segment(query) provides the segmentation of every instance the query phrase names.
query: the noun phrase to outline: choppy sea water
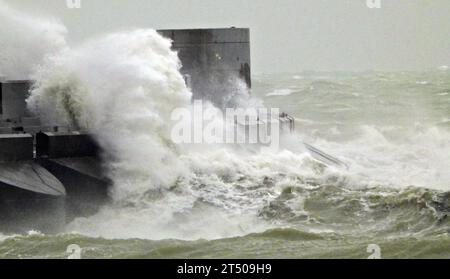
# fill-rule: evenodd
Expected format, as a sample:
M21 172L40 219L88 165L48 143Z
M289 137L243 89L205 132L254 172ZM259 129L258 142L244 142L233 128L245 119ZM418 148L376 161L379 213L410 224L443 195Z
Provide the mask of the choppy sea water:
M183 160L191 165L192 175L168 189L154 189L146 191L144 195L111 205L95 216L80 218L68 225L65 231L55 235L45 235L35 231L25 235L6 236L0 234L0 258L67 258L67 246L75 244L81 247L83 258L366 258L371 255L366 251L369 244L379 245L382 258L450 258L450 82L450 71L436 71L417 73L309 73L266 75L256 75L253 80L252 95L263 100L266 106L279 108L297 118L296 129L299 138L343 160L350 165L348 170L327 168L306 154L289 149L278 154L250 154L244 158L227 151L208 150L206 155L185 156Z

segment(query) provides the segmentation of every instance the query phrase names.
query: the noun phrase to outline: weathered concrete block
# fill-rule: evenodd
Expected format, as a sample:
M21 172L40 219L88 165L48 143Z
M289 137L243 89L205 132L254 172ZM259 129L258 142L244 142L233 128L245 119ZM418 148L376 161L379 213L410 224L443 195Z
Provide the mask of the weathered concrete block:
M250 36L250 30L245 28L229 28L227 29L200 29L178 30L158 30L159 33L173 41L173 49L177 52L182 64L181 72L186 76L189 76L189 85L193 93L194 99L210 100L221 108L223 104L223 94L236 86L235 82L232 78L240 78L251 88L251 77Z
M22 117L26 117L28 114L25 101L29 94L29 90L31 85L31 81L25 81L6 81L0 83L0 112L3 120L11 120L15 122L19 122Z
M174 42L175 45L180 44L196 44L219 43L249 43L249 28L233 28L198 29L188 29L158 30L158 32L164 36L171 38Z
M0 134L0 161L10 161L33 160L33 137L28 134Z
M95 156L98 154L99 148L93 139L89 135L77 132L61 133L45 132L41 132L36 135L36 152L38 157L58 158L71 157L82 157Z

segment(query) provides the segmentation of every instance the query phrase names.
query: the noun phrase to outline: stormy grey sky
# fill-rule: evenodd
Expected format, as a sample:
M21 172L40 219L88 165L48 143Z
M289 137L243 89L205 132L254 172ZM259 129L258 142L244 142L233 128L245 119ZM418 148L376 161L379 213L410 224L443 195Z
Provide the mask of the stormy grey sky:
M67 9L66 0L3 0L8 4L36 16L50 16L59 18L69 31L68 42L75 43L91 36L116 30L147 27L156 28L241 27L251 27L253 70L257 72L296 72L304 70L322 70L326 71L347 70L355 71L366 70L421 70L450 64L450 0L381 0L383 6L379 9L369 9L366 5L366 0L82 0L82 9Z

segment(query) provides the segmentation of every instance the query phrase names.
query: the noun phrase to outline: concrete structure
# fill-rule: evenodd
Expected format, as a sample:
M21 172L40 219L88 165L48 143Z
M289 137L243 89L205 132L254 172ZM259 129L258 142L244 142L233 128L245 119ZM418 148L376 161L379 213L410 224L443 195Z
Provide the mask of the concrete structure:
M28 134L11 134L7 135L0 135L0 232L25 232L33 229L37 229L48 232L55 231L65 223L65 213L64 204L66 191L62 183L43 167L34 161L33 148L33 137Z
M31 160L33 159L33 137L28 134L4 134L0 136L0 162L10 161Z
M100 148L96 143L89 135L77 132L41 132L36 135L36 154L40 165L44 167L58 179L65 187L67 194L65 209L66 215L66 220L69 221L78 216L87 216L96 213L100 207L110 201L108 193L110 182L104 175L104 173L99 156Z
M52 232L57 230L77 216L86 216L96 213L100 207L109 201L108 190L111 183L104 175L100 160L97 156L99 152L99 148L89 135L76 132L71 133L39 132L36 136L36 143L33 145L33 136L29 134L8 134L0 135L0 232L24 232L35 229L45 232Z
M26 98L28 97L31 81L2 81L0 87L0 232L24 232L35 229L45 232L55 231L69 221L78 216L85 216L96 213L101 205L109 201L108 190L111 182L104 177L100 159L98 158L99 148L89 135L78 132L71 132L65 127L45 127L41 125L39 118L30 116L26 108Z
M28 96L31 82L26 80L20 81L8 81L0 82L0 110L1 120L14 123L20 123L22 117L30 116L26 108L26 103L25 101Z
M37 144L36 147L36 152L38 157L56 158L73 157L96 157L99 149L98 145L92 139L89 135L78 132L57 133L53 132L41 132L36 135Z
M185 79L193 92L195 99L210 100L216 105L222 108L227 104L226 96L236 85L236 79L241 79L250 89L251 85L251 76L250 35L250 30L243 28L230 28L226 29L196 29L174 30L158 30L159 33L173 41L173 49L177 51L182 64L181 72L185 75Z

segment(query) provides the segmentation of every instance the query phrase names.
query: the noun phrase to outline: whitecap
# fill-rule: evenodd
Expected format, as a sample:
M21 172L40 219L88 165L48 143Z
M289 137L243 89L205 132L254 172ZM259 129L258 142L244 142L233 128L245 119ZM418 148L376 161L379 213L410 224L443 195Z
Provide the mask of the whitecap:
M427 81L417 81L416 84L423 85L427 85L430 83Z
M277 89L272 92L267 94L266 96L287 96L292 94L293 92L293 90L291 89Z

